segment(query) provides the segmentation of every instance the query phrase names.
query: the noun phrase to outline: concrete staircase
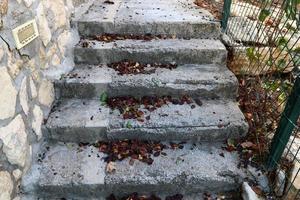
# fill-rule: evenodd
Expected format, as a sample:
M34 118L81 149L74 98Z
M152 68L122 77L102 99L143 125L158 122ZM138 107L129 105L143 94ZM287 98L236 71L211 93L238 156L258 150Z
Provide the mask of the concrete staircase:
M212 16L206 11L195 7L192 2L185 0L154 0L150 1L136 0L113 0L114 4L106 3L102 0L95 0L83 5L81 15L74 16L79 32L89 45L83 48L80 43L74 48L76 67L72 72L55 82L57 101L45 125L44 134L46 141L34 149L38 149L31 168L23 180L21 188L25 199L103 199L113 193L117 196L138 192L142 194L154 193L161 196L181 193L188 199L201 199L200 194L205 192L214 193L235 191L239 188L243 173L237 166L239 161L236 154L222 150L223 142L230 138L239 138L247 134L248 126L236 102L238 82L236 78L226 67L227 51L219 39L220 34L219 23L213 21ZM133 139L168 142L186 141L184 148L175 150L167 149L165 156L155 157L152 166L137 161L132 165L126 160L116 162L116 173L106 173L106 164L102 158L106 156L93 146L79 148L78 143L93 143L97 141L122 140ZM105 92L110 97L130 95L136 97L157 95L158 96L168 95L174 97L188 95L194 99L201 99L202 105L194 104L193 108L188 104L168 104L152 112L142 110L152 117L144 122L132 119L124 120L118 111L101 104L99 96ZM107 64L124 60L124 59L137 61L143 63L177 63L178 67L172 70L160 68L153 74L125 75L121 76L114 70L108 67ZM174 36L181 39L157 39L148 41L136 40L120 40L112 42L102 42L89 40L90 36L104 33L133 34L137 35L146 34ZM132 123L130 127L125 126L128 122Z

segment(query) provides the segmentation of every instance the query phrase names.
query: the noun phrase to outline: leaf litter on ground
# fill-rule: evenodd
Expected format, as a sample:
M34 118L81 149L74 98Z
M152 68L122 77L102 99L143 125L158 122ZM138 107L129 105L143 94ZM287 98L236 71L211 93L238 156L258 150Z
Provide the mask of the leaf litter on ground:
M177 64L175 62L169 63L148 63L146 64L131 60L123 60L123 61L112 63L107 65L108 67L113 69L118 72L119 75L123 75L134 74L132 75L141 74L150 74L155 73L156 69L161 68L163 68L171 70L177 68Z
M120 113L124 120L131 119L135 119L139 121L139 122L143 122L146 120L151 120L150 115L146 115L145 111L146 109L150 113L163 106L171 103L175 105L192 104L191 109L193 109L197 106L195 105L202 106L202 102L199 99L195 101L190 97L188 95L184 95L179 98L173 98L170 96L164 96L160 97L154 96L144 96L140 98L136 98L131 96L127 96L113 97L107 99L107 104L111 109L115 109L119 110ZM169 116L166 113L165 116ZM127 128L127 123L126 126Z
M151 194L153 195L138 195L140 194L136 193L137 192L133 193L124 197L119 198L115 197L116 196L112 194L105 199L107 200L162 200L161 198L156 196L157 195ZM174 194L176 195L168 196L164 199L166 200L183 200L183 195L181 194Z
M109 164L106 169L108 173L112 173L116 170L114 162L121 161L129 157L129 165L133 165L135 160L143 162L150 165L155 161L152 157L164 156L168 155L162 150L169 149L175 150L178 149L183 149L185 142L175 143L172 142L167 145L160 142L132 140L119 140L121 141L98 142L92 145L100 150L98 151L106 154L103 160ZM88 144L83 144L79 146L84 146Z
M236 151L239 155L240 161L238 167L248 168L249 165L260 170L264 171L263 164L267 157L269 148L268 148L271 141L271 134L275 132L280 116L280 103L278 100L278 94L273 92L272 93L263 87L262 81L257 77L239 77L239 94L238 99L239 105L249 125L249 130L246 137L234 140L235 139L228 139L224 148L226 151L231 152ZM283 158L281 162L281 168L286 171L291 167L290 162ZM259 186L255 184L251 186L257 195L262 195L263 193ZM270 173L269 176L271 181L275 180Z
M157 35L147 34L143 35L125 34L112 34L107 33L103 34L92 37L92 39L103 42L113 42L119 40L137 40L150 41L155 39L156 40L161 39L159 40L168 39L174 39L177 37L174 35L170 36L166 35Z

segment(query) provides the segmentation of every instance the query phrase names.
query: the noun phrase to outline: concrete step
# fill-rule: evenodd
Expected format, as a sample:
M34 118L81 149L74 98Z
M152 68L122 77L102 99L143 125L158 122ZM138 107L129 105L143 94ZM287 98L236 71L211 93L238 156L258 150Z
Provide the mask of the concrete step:
M117 71L104 65L102 66L81 66L77 68L60 80L55 83L57 97L66 98L99 99L100 95L105 92L111 97L128 95L136 97L148 96L152 96L156 95L161 96L165 96L180 97L184 95L188 95L192 97L200 97L204 99L219 98L225 98L236 99L238 83L233 73L223 66L213 65L190 65L182 65L172 70L163 68L159 68L152 74L124 75L119 75Z
M20 195L20 198L23 200L37 200L35 199L42 200L87 200L87 197L73 197L69 198L63 197L67 195L55 195L60 197L56 198L58 197L48 198L50 197L44 197L42 198L35 195ZM216 194L209 194L212 199L241 200L242 197L240 195L238 191L233 191L235 192ZM207 194L206 192L204 193L198 193L188 194L184 195L184 196L183 200L207 200ZM174 193L174 194L167 195L161 194L155 194L156 197L160 198L160 200L164 200L168 197L176 195L178 193ZM99 197L99 196L94 198L89 197L88 200L107 200L107 197ZM120 199L128 196L129 194L118 198ZM142 194L138 193L140 197ZM56 196L54 195L53 195L51 196ZM148 195L146 196L151 196L149 195Z
M83 47L81 43L76 46L74 51L75 61L78 64L92 64L90 65L104 64L118 62L125 60L132 60L143 63L151 63L155 62L160 63L170 63L175 62L178 64L209 64L216 63L226 65L227 53L225 46L218 40L196 39L185 40L181 39L168 39L162 40L156 39L151 41L135 40L120 40L108 43L94 40L86 40L86 42L90 44L88 47Z
M117 196L126 195L135 192L142 194L175 195L174 194L191 195L205 192L214 193L233 191L238 189L245 173L237 167L239 161L238 156L234 153L230 153L222 150L221 144L210 145L202 144L185 144L183 149L166 149L162 151L167 154L156 157L152 156L153 160L152 166L136 160L133 164L129 164L129 159L115 162L115 172L109 174L106 169L107 163L102 159L106 156L93 146L80 147L76 144L66 143L52 144L48 143L41 147L39 153L34 156L34 160L30 170L23 178L21 188L23 194L28 195L32 194L38 197L46 199L60 198L73 199L90 199L95 198L100 199L108 196L113 193Z
M141 0L128 0L124 1L118 0L113 0L114 4L107 4L103 2L106 0L97 0L92 3L88 2L90 5L85 13L78 14L73 21L78 25L78 29L81 36L92 36L107 33L130 34L142 35L140 34L166 35L189 38L220 38L220 23L214 20L213 16L206 10L200 8L195 5L192 0L154 0L150 2Z
M163 106L151 112L145 109L142 105L140 110L144 112L145 121L141 122L136 119L124 119L118 110L111 110L106 106L101 106L100 100L86 100L71 99L62 101L54 108L48 120L44 132L48 137L59 141L70 142L92 142L100 140L132 139L166 141L176 140L183 141L223 141L229 138L239 138L247 134L248 126L236 102L222 100L202 100L202 107L195 103L189 104L177 105L170 103ZM150 120L145 118L150 115Z

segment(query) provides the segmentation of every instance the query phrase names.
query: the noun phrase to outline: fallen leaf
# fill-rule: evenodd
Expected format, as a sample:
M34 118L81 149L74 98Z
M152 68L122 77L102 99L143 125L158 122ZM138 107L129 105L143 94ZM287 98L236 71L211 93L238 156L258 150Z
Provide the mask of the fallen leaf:
M259 187L255 186L251 186L252 190L258 195L263 195L263 192Z
M106 167L106 172L112 174L110 173L114 173L116 171L116 167L115 162L109 162Z
M240 144L244 149L249 148L251 148L254 144L253 143L248 141L249 142L244 142Z

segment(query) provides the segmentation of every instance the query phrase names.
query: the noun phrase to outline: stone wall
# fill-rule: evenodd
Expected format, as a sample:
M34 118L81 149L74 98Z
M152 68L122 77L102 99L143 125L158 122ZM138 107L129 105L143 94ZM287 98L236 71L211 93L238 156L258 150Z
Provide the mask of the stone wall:
M32 154L32 146L42 140L42 136L41 126L49 111L54 99L54 89L50 78L58 77L63 73L72 69L72 52L71 48L77 40L77 37L70 25L70 17L73 11L72 0L0 0L0 110L0 200L19 199L18 194L18 184L23 175L30 165ZM20 50L16 49L12 34L12 29L34 18L36 19L40 36L27 46Z

